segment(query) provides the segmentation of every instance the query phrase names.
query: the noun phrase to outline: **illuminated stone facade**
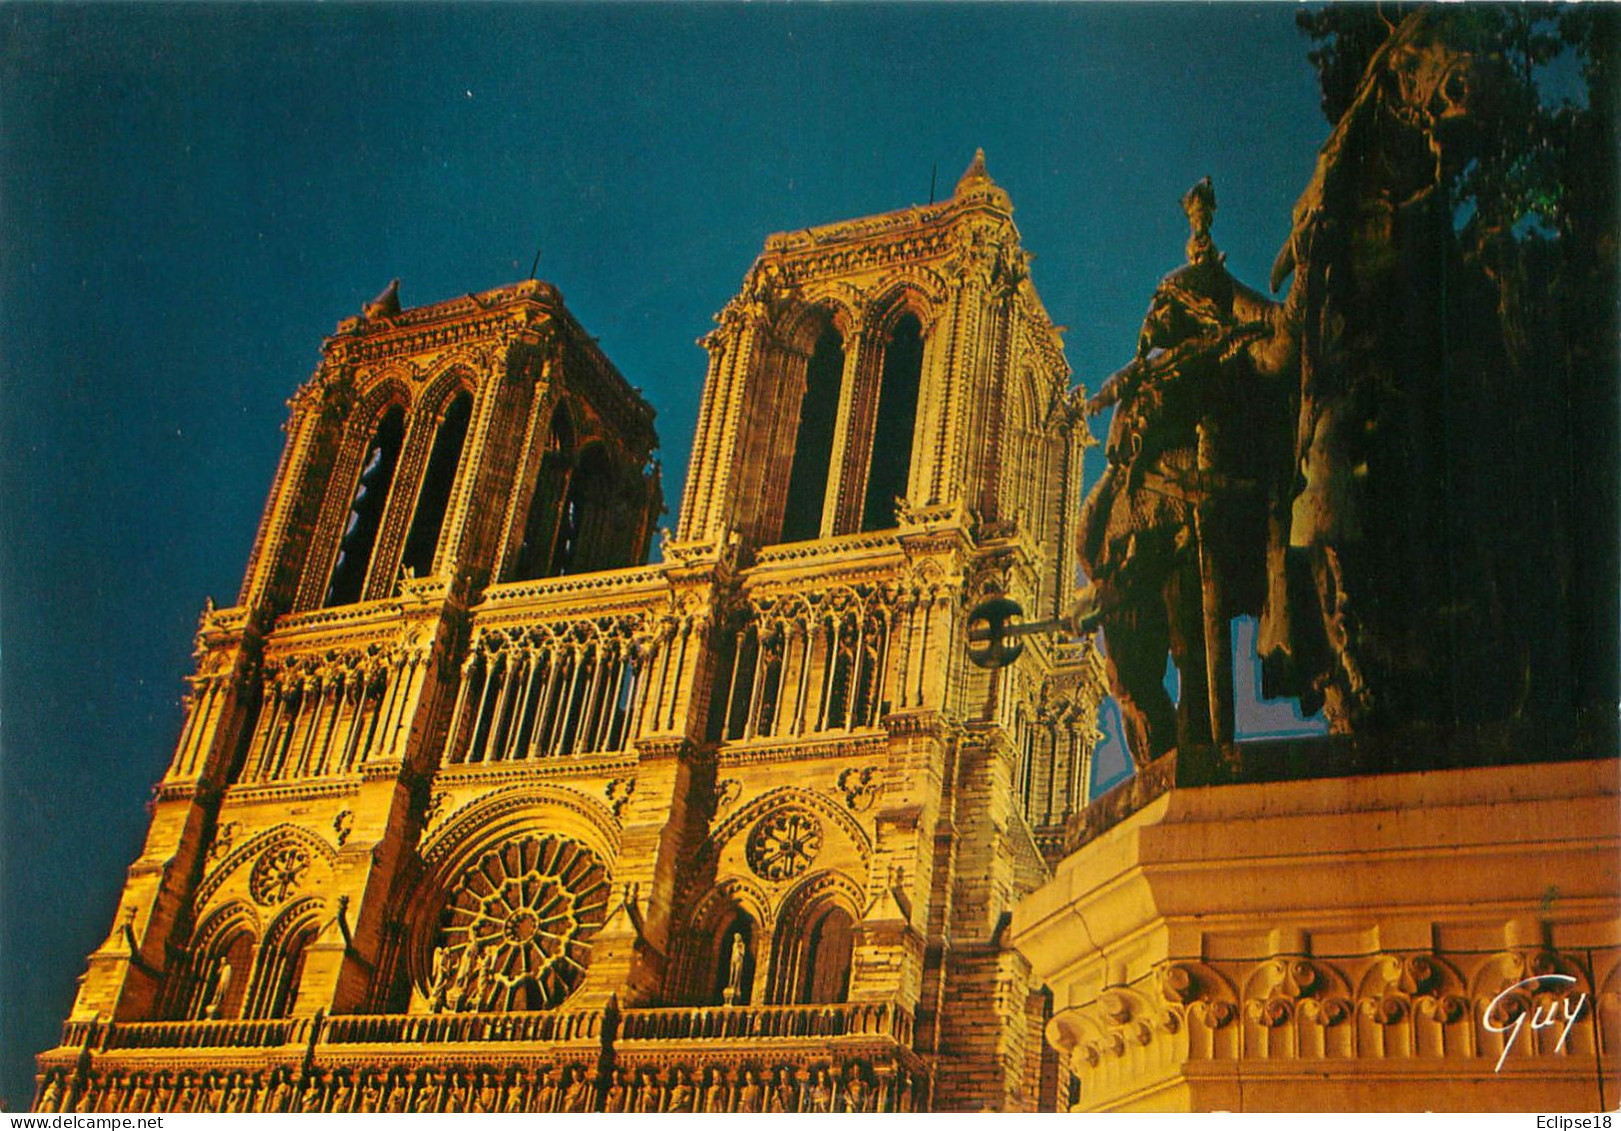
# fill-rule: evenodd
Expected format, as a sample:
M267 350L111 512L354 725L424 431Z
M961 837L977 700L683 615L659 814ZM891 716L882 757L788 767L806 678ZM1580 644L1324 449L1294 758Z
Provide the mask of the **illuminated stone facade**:
M986 673L965 662L964 610L997 591L1048 617L1069 599L1084 430L1059 339L1029 280L1008 198L976 158L949 201L773 237L706 339L709 367L685 498L659 564L643 566L661 503L651 414L544 283L534 281L406 311L392 288L329 338L317 373L293 400L286 447L236 607L204 611L186 722L108 938L92 955L60 1046L42 1055L36 1107L49 1110L570 1111L1029 1109L1054 1103L1058 1082L1040 981L1004 937L1015 901L1045 882L1067 818L1085 804L1100 685L1097 655L1037 639L1011 668Z
M1083 843L1056 867L1053 881L1021 903L1009 934L1052 990L1054 1011L1047 1037L1064 1056L1065 1107L1077 1111L1613 1111L1621 1092L1621 766L1614 758L1164 789L1177 772L1173 761L1099 801L1094 819L1118 801L1142 806L1111 828L1077 829Z

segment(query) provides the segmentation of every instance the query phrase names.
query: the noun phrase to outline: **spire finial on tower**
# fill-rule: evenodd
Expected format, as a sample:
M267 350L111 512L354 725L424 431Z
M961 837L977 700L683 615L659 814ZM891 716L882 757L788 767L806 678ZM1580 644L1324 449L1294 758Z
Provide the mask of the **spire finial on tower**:
M986 169L984 152L982 148L976 148L975 155L956 186L955 193L960 196L965 190L982 186L994 184Z

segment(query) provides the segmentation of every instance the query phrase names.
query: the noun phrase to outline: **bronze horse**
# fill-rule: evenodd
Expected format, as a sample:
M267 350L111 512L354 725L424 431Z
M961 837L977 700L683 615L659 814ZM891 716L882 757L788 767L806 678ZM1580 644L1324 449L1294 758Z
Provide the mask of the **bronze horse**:
M1482 624L1464 625L1457 615L1459 593L1479 581L1480 547L1470 547L1458 506L1462 490L1480 490L1480 482L1459 482L1458 443L1489 444L1490 420L1479 395L1480 363L1468 372L1449 340L1449 289L1457 289L1458 266L1449 260L1452 208L1445 188L1469 155L1480 123L1485 63L1457 44L1461 21L1424 9L1406 18L1372 57L1352 102L1321 151L1312 179L1294 209L1292 232L1271 270L1274 291L1292 273L1285 331L1298 338L1299 376L1294 458L1297 477L1289 519L1289 553L1297 569L1295 594L1268 606L1260 644L1274 693L1297 694L1309 712L1321 704L1333 730L1349 733L1400 720L1426 720L1455 715L1459 704L1443 685L1457 679L1468 652L1491 649Z
M1356 730L1389 704L1411 717L1414 703L1434 703L1434 650L1414 643L1436 632L1435 610L1447 607L1444 585L1419 576L1438 548L1438 442L1456 422L1437 417L1435 398L1446 394L1444 255L1436 260L1451 218L1442 187L1458 165L1480 80L1475 58L1447 42L1445 23L1423 11L1406 19L1372 58L1355 99L1325 145L1272 274L1274 290L1292 271L1294 280L1283 302L1272 302L1230 276L1209 236L1215 193L1204 181L1183 200L1193 229L1187 264L1157 288L1133 363L1109 379L1088 405L1091 413L1115 403L1106 471L1083 504L1077 536L1081 563L1091 582L1071 616L1078 626L1103 628L1110 678L1134 761L1141 765L1176 746L1221 746L1232 739L1229 620L1244 613L1258 617L1266 694L1299 696L1308 714L1323 706L1334 730ZM1183 693L1175 709L1161 684L1168 652L1178 668Z

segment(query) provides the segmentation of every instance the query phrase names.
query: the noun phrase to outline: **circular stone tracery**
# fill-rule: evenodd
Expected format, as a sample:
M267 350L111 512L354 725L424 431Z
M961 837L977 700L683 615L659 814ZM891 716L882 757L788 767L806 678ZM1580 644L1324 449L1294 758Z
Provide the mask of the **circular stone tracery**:
M819 821L808 811L796 808L782 808L762 819L751 832L746 850L749 866L760 876L769 881L777 882L792 878L804 872L819 853L822 843L822 833Z
M553 835L529 835L491 849L463 872L448 896L442 922L443 969L448 972L469 969L468 948L476 942L476 960L486 984L471 986L469 977L447 994L450 1008L497 1010L549 1009L559 1004L573 991L584 971L591 940L605 921L610 890L608 872L592 852L575 842Z
M269 906L284 901L303 886L303 881L311 863L308 851L297 844L269 849L260 856L249 877L249 892L253 899L262 906Z

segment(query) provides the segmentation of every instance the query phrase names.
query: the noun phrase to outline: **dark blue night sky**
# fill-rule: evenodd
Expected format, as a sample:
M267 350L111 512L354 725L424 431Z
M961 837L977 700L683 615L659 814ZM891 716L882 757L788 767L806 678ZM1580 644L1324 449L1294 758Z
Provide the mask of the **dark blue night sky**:
M53 1043L88 953L108 931L124 869L140 851L148 792L171 755L196 617L206 596L232 605L279 453L287 399L315 367L321 338L397 275L408 306L525 278L533 259L629 379L658 407L667 499L678 503L705 365L695 340L737 287L768 233L925 202L933 169L944 197L980 145L993 177L1011 193L1040 294L1066 336L1075 378L1091 387L1129 358L1154 282L1180 263L1187 227L1177 199L1197 177L1213 175L1221 203L1215 234L1237 276L1261 285L1327 129L1292 5L464 5L8 5L0 11L0 723L0 1094L13 1109L31 1098L32 1054ZM1251 732L1291 723L1287 704L1249 713ZM1099 773L1123 770L1114 738Z

